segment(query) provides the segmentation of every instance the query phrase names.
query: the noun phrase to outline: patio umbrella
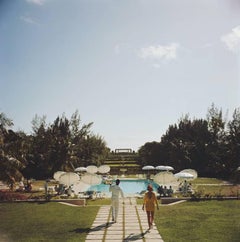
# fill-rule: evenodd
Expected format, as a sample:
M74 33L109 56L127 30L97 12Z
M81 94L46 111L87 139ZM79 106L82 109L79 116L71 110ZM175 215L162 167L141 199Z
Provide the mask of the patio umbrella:
M171 166L165 166L168 171L174 170L175 169Z
M96 166L92 165L88 166L87 167L87 171L88 173L92 173L93 174L98 172L98 168Z
M101 176L99 176L95 174L89 173L84 174L81 178L81 181L89 185L97 185L101 183L102 181L102 180Z
M151 170L155 170L155 167L150 165L146 165L148 166L145 166L141 169L144 170L149 170L147 171Z
M79 181L79 175L75 173L71 172L66 172L60 176L59 179L59 183L62 184L69 186L73 185L75 183L78 181Z
M58 171L54 173L53 178L57 181L59 181L60 176L66 172L63 171Z
M178 179L194 179L194 176L192 174L185 172L180 172L173 175Z
M159 165L159 167L158 165L155 169L157 170L168 171L174 170L174 168L170 166Z
M86 172L87 170L87 168L85 167L78 167L73 171L78 172Z
M167 171L162 171L164 172L160 172L155 175L153 179L154 181L155 182L159 184L165 185L173 183L177 181L177 180L171 172Z
M142 170L147 171L147 179L151 178L150 177L150 172L148 171L155 170L155 167L150 165L148 165L143 167L142 166Z
M98 169L99 173L104 174L109 172L110 170L110 166L106 165L101 165Z
M77 193L78 195L78 193L87 191L88 189L91 185L87 184L80 180L73 184L72 189L76 195Z
M188 173L193 175L193 179L196 179L198 176L198 174L196 170L192 169L185 169L179 172L182 173Z

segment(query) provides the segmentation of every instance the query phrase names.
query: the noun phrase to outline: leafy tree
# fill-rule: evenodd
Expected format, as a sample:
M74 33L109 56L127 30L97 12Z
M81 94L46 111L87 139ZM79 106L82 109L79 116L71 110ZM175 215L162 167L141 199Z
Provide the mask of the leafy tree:
M227 152L226 139L226 135L225 126L226 122L223 120L223 116L222 111L223 110L216 108L213 103L211 107L208 111L207 118L209 131L211 136L210 141L207 148L208 150L208 163L206 169L206 175L211 176L213 176L213 173L216 177L218 176L223 177L226 172L225 165L227 157L226 156Z
M141 166L150 165L156 166L158 165L160 161L159 159L161 156L161 147L159 142L155 142L156 141L152 142L148 142L140 148L138 152L139 156L139 162Z
M233 120L228 123L228 137L227 144L228 148L227 153L227 157L225 165L226 170L229 171L229 176L234 176L235 174L235 180L237 180L237 168L240 167L240 108L237 109L235 109L233 113L232 119Z
M66 171L73 171L78 166L86 166L90 164L101 164L106 157L108 150L106 147L105 141L99 136L92 134L90 130L93 123L85 124L80 127L80 117L77 111L72 116L70 120L67 119L64 114L60 117L56 118L52 125L46 125L45 118L39 118L35 117L33 129L31 153L28 158L28 165L25 170L25 174L28 176L32 176L37 179L52 177L54 173L59 170Z
M22 176L20 169L23 168L24 164L24 144L22 140L21 133L18 134L13 131L10 129L13 125L13 123L11 119L7 118L5 114L4 113L0 113L0 180L4 181L8 183L12 183L13 181L20 180Z

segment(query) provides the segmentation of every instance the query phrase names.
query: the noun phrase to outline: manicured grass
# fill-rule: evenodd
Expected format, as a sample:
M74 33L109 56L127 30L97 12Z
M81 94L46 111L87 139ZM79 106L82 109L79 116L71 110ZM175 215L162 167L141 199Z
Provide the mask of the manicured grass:
M190 181L192 184L219 184L223 183L223 181L219 179L215 178L209 178L199 177L194 180Z
M95 201L91 201L87 207L73 207L53 202L45 203L0 203L0 218L1 216L0 230L1 234L6 234L10 241L26 242L49 241L51 242L56 241L84 241L91 225L95 218L100 205L106 204L110 204L110 199L100 199ZM165 242L205 241L214 242L222 241L227 242L235 242L239 241L240 235L240 200L232 201L215 201L193 202L186 202L170 206L160 206L160 210L156 210L155 218L155 222L159 231Z
M25 202L15 203L0 203L0 216L1 220L0 227L0 242L1 240L1 234L7 235L10 241L26 242L49 241L47 242L60 241L85 241L86 236L96 216L98 210L101 205L110 205L110 199L98 199L96 200L87 200L87 207L72 207L54 202L44 203L29 203ZM240 235L240 200L226 201L211 201L191 202L186 202L171 206L160 206L160 210L156 211L155 222L165 242L205 241L214 242L220 241L229 242L235 242L239 241ZM213 179L198 178L193 186L197 186L197 189L202 190L204 195L208 193L213 194L226 196L231 194L235 195L238 187L236 186L220 185L221 181ZM43 185L42 181L34 184L37 187ZM142 199L138 199L138 204L142 204Z
M240 191L238 186L234 185L207 185L201 184L199 185L193 185L193 187L194 191L201 194L201 196L202 196L208 195L213 197L222 196L226 196L224 197L230 196L235 197L239 196Z
M47 241L45 242L58 241L62 242L71 241L85 241L86 236L96 216L99 206L79 207L73 207L53 202L45 203L25 203L0 203L0 215L1 219L0 228L0 234L6 234L10 241L27 242L32 242Z
M235 200L233 201L216 201L194 202L186 202L172 206L160 206L160 210L156 210L155 222L162 237L165 242L181 242L192 241L217 242L221 241L228 242L235 242L239 241L240 235L240 200Z
M111 205L111 199L109 198L105 198L103 199L89 200L87 200L87 206L98 206L107 205Z

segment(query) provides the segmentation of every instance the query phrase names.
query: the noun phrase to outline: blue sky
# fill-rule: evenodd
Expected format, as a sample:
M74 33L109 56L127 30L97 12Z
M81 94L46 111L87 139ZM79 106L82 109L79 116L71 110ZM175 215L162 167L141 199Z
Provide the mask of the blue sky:
M228 113L228 118L231 119L232 111L240 106L240 0L203 0L199 1L187 0L77 0L1 0L0 8L0 112L4 112L14 123L14 129L31 133L31 122L35 115L41 116L46 115L48 124L64 113L69 118L78 109L83 124L93 122L92 132L102 136L110 148L131 148L136 150L147 142L158 141L171 124L175 124L184 114L189 114L191 118L205 118L208 110L212 104Z

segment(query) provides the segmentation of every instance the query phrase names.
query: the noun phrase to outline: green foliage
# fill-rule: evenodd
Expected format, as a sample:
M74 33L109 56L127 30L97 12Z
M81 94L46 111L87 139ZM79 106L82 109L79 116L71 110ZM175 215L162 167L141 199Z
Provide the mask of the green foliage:
M14 182L14 180L20 180L22 176L20 170L24 167L25 163L26 151L26 145L24 142L25 134L21 132L16 133L9 129L13 124L12 120L8 119L4 113L0 113L0 180L4 181L10 184Z
M35 116L32 122L33 134L28 136L23 132L15 132L10 129L13 123L4 113L0 113L0 179L9 183L12 179L19 180L23 174L27 178L45 179L53 176L54 172L59 170L68 171L72 171L75 167L93 164L98 166L102 164L109 155L110 151L102 137L91 132L92 123L82 124L77 110L70 119L66 118L64 114L61 117L57 117L52 124L46 124L46 116L41 117ZM239 108L234 111L232 119L228 123L223 118L222 110L212 105L208 111L206 119L195 119L191 120L188 115L183 116L177 124L170 125L165 134L161 137L161 141L148 142L139 149L137 159L139 165L169 165L174 167L176 172L186 168L195 169L200 176L215 177L229 179L234 182L239 182L240 177L237 169L240 165L240 110Z
M187 114L179 120L178 124L170 125L165 135L163 135L160 142L145 143L139 150L139 164L144 165L169 165L174 167L176 172L188 168L194 169L198 172L199 176L212 177L216 177L228 179L235 181L239 181L239 174L235 172L240 165L240 109L236 109L233 114L233 119L227 123L223 118L222 111L212 105L208 112L206 119L195 119L191 120Z
M80 117L77 111L72 116L70 120L67 119L64 114L60 117L57 117L55 121L50 125L46 125L44 117L43 119L35 117L34 125L33 127L34 133L32 136L31 150L28 159L28 165L24 171L25 176L40 179L52 177L54 173L59 170L66 171L73 171L75 167L82 166L86 166L90 164L101 164L107 155L108 151L104 140L99 136L92 134L90 130L93 123L85 124L80 127Z
M96 216L99 206L83 207L73 207L51 202L47 203L7 203L1 204L0 216L5 222L0 224L0 228L1 234L6 234L10 241L17 241L21 242L26 241L57 241L61 242L70 241L84 241Z
M240 200L235 200L233 201L209 201L196 203L194 202L187 202L172 206L161 206L160 210L156 211L155 222L165 242L170 242L174 241L178 242L193 241L203 241L216 242L221 241L230 242L239 241L240 234L239 219L240 220L239 211Z
M21 193L18 193L5 190L0 190L0 201L6 201L10 202L8 201L23 200L27 200L28 198L29 197Z

